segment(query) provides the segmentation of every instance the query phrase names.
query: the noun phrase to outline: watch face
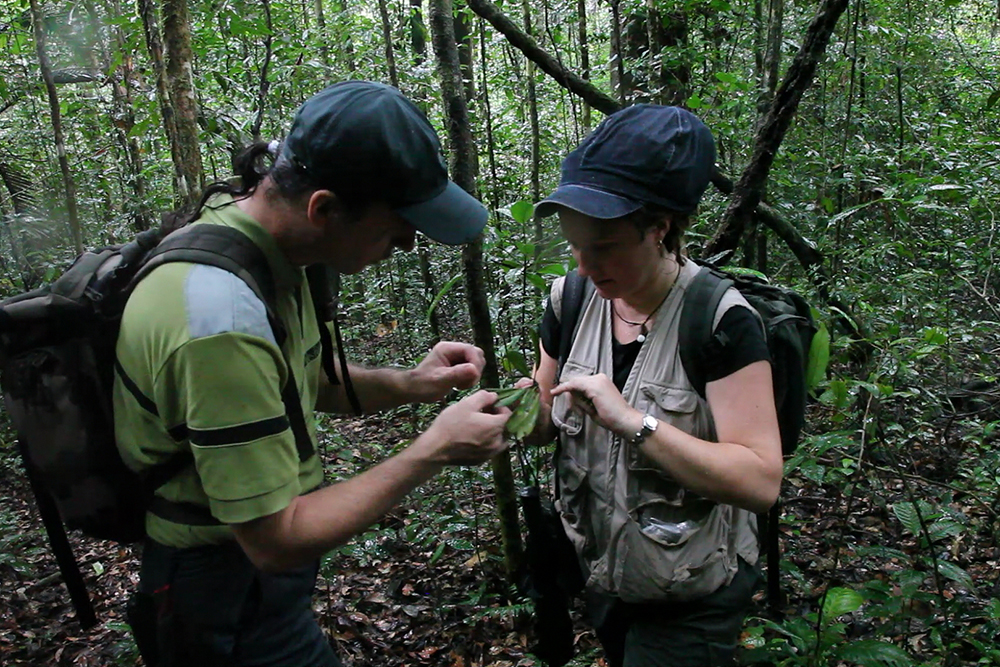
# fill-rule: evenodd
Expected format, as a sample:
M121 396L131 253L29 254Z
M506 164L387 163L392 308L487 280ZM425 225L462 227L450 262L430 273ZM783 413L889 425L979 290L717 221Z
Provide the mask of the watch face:
M658 425L658 421L652 416L648 414L644 416L642 424L643 424L643 429L648 432L652 432L656 429Z

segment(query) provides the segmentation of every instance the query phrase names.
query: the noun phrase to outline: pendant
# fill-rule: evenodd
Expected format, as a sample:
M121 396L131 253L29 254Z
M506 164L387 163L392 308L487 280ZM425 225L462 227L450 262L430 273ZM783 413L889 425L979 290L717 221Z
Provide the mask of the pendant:
M642 334L639 334L636 339L640 344L645 342L646 336Z
M648 331L644 323L641 327L640 333L636 339L641 345L646 340L646 336Z

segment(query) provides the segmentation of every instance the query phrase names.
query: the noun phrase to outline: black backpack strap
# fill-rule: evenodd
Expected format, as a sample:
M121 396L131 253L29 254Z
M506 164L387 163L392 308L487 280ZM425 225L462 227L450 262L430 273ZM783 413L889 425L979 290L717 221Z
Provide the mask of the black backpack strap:
M185 227L169 235L152 251L146 263L133 280L131 288L156 267L172 262L185 262L209 265L229 271L245 282L264 304L272 330L289 372L289 377L282 390L282 398L301 462L315 454L305 419L297 383L290 361L282 346L288 334L275 309L277 294L267 257L246 235L236 229L219 225L202 224Z
M322 365L330 383L334 385L340 384L333 357L331 336L326 323L332 321L336 340L336 346L345 392L355 414L360 416L363 411L349 374L345 351L336 310L336 296L339 296L339 274L336 275L337 289L338 294L334 295L330 283L326 265L316 264L307 268L306 273L312 298L316 311L322 347L321 358Z
M703 265L686 288L679 329L679 352L684 369L697 393L704 398L706 381L705 362L706 350L713 337L713 325L715 316L724 294L734 283L731 279Z
M576 269L567 273L564 282L560 312L560 337L558 367L558 373L560 373L568 357L579 326L579 318L584 303L594 291L593 283L588 279L581 277Z
M581 277L575 269L566 274L564 282L559 316L560 326L560 338L558 363L556 379L560 376L571 349L580 325L580 316L584 303L594 292L593 283L588 279ZM557 436L552 462L554 467L559 458L561 451L561 442ZM553 478L554 497L559 499L560 493L558 473Z

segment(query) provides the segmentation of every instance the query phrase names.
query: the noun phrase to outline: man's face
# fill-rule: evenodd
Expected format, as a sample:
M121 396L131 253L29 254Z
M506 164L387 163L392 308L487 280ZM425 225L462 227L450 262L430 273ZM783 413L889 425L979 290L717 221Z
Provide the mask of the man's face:
M344 274L354 274L373 264L388 258L398 248L408 252L414 247L416 230L400 215L383 202L367 206L358 216L341 215L335 224L328 225L323 241L323 250L328 262Z

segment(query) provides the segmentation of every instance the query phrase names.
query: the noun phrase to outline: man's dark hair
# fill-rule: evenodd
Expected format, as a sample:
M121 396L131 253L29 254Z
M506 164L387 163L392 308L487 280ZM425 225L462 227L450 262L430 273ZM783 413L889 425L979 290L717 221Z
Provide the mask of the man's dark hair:
M270 176L279 197L291 201L306 193L323 187L312 182L303 169L291 161L282 157L274 158L268 142L258 141L247 146L233 157L234 178L227 180L217 181L206 187L196 207L190 212L163 215L163 226L167 232L197 220L207 201L216 194L226 193L237 199L250 196L265 178ZM373 201L352 192L339 192L333 188L329 188L337 195L338 199L353 217ZM266 160L273 160L269 168L264 166Z

